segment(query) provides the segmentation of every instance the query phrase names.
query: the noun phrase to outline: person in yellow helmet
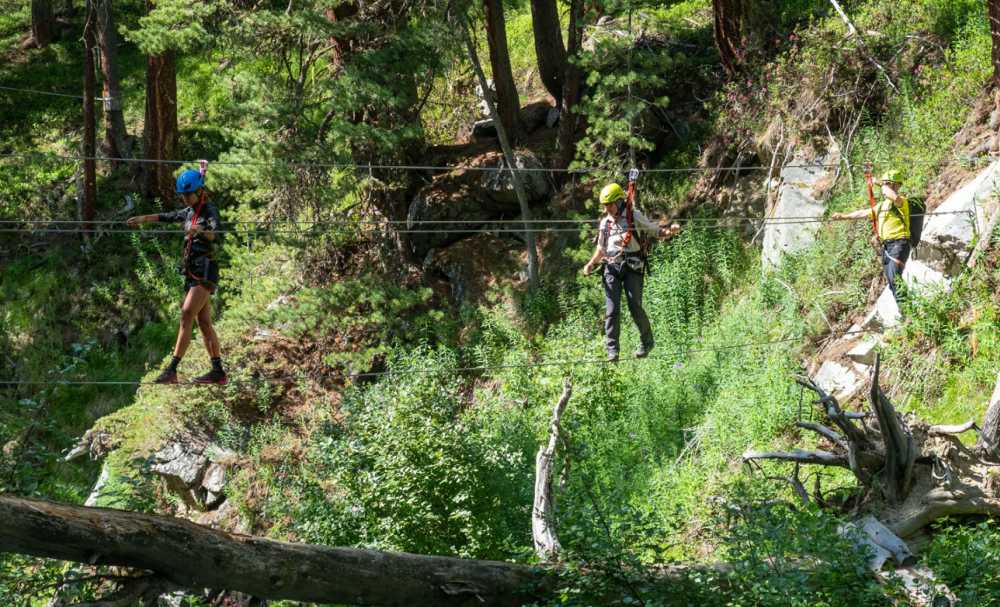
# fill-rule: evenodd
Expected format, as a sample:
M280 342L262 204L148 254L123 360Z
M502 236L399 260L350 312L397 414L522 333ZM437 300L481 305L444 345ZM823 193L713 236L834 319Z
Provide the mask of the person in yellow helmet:
M881 258L884 274L894 298L899 302L900 296L897 291L898 280L901 276L910 253L910 208L908 199L899 192L902 182L902 173L898 170L890 170L881 175L879 181L883 200L875 206L875 216L878 238L882 245ZM869 207L848 213L833 213L831 219L857 219L870 216L872 211Z
M603 281L606 303L605 330L607 357L609 361L618 361L619 346L621 293L624 289L630 314L639 331L641 344L634 356L641 358L646 357L655 344L648 318L642 306L642 295L644 276L644 261L639 240L643 235L650 237L672 237L680 231L679 224L674 224L669 228L660 228L637 209L627 212L625 192L617 183L610 183L601 190L599 200L604 209L605 215L600 222L597 246L592 257L583 268L584 275L589 275L598 263L604 263Z

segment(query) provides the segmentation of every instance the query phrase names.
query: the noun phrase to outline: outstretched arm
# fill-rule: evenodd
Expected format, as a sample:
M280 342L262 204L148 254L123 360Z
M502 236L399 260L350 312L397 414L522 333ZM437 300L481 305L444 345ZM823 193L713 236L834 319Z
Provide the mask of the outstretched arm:
M134 227L144 223L153 222L159 222L159 214L152 214L150 215L143 215L130 217L127 221L127 225Z
M868 217L871 213L871 209L860 209L855 211L847 213L835 213L831 214L830 218L836 220L852 219L856 219Z
M675 236L680 233L681 227L679 223L675 222L672 222L669 227L661 227L658 232L658 236L661 238L671 238Z

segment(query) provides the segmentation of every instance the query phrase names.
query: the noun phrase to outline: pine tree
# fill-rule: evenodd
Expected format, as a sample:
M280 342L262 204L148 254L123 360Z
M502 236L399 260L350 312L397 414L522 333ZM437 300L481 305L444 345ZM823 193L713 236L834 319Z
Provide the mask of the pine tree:
M515 140L520 129L519 112L520 108L518 94L512 72L507 43L502 0L484 0L487 36L497 109L502 125Z
M41 48L47 46L53 41L55 33L55 25L53 9L51 0L31 0L31 25L32 41L33 45Z
M557 7L555 0L530 0L535 48L539 72L543 84L556 102L556 108L561 105L562 100L566 66L566 50L563 44Z
M93 0L96 17L96 26L97 43L100 54L100 66L103 79L103 96L105 100L105 120L106 128L105 143L109 156L117 158L127 155L127 134L122 107L122 96L119 78L118 56L117 49L118 41L113 14L112 0Z
M745 35L744 28L748 13L747 0L713 0L715 40L723 67L728 75L732 76L739 70L745 55Z

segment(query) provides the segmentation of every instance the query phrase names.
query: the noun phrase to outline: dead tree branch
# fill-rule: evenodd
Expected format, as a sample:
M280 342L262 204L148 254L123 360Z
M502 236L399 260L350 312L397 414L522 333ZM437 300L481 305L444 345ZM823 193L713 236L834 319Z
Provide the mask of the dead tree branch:
M993 459L1000 459L1000 373L998 373L994 389L984 418L982 430L977 441L976 450L980 457L989 457ZM996 214L1000 217L1000 211Z
M928 434L933 436L942 435L954 435L961 434L970 430L979 431L978 427L975 420L969 420L963 424L957 425L939 425L931 426L928 430Z
M797 378L798 383L816 393L818 397L814 402L825 414L827 422L797 422L796 427L816 433L829 441L832 445L828 450L748 451L742 456L745 462L769 459L804 464L848 467L860 485L855 507L856 511L877 511L884 526L901 537L907 537L940 517L975 514L1000 516L1000 481L992 450L981 445L993 446L1000 442L1000 376L975 450L967 448L955 436L978 427L973 421L957 425L930 426L910 416L901 417L880 386L881 360L879 355L875 361L869 404L871 412L868 417L843 411L836 400L807 378Z
M866 45L862 36L837 0L829 0L840 17L847 26L849 35L855 38L858 44L859 51L884 77L889 86L893 92L898 94L899 90L886 70L875 58Z
M837 446L847 449L847 444L843 436L839 434L830 428L821 424L810 422L797 422L796 426L800 428L810 430L826 438Z
M825 451L811 451L796 449L791 451L773 451L769 452L753 451L746 451L742 457L744 462L763 460L778 460L794 462L800 464L813 464L829 466L837 466L848 468L847 458Z
M572 394L572 384L566 377L562 394L555 406L549 428L549 436L547 445L540 447L536 457L534 500L532 516L532 528L535 551L543 561L553 560L561 549L556 533L554 521L554 500L552 492L552 468L559 439L561 418Z
M881 356L877 354L871 392L871 405L876 416L883 439L885 454L885 479L882 485L888 501L892 504L897 504L909 493L914 462L916 458L912 435L902 422L891 403L881 390L879 382Z

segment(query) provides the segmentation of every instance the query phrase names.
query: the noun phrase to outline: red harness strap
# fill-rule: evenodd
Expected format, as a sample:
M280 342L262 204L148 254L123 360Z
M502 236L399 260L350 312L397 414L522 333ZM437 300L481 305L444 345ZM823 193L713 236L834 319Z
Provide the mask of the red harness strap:
M869 196L870 208L870 213L873 232L877 240L881 242L878 230L876 204L873 188L873 178L870 164L866 165L865 174L867 185L867 191Z
M634 220L633 203L635 187L633 181L629 181L626 196L625 213L627 226L627 230L622 239L622 250L628 247L633 237L635 231Z
M189 264L194 235L193 233L188 233L184 256L184 261L185 271L191 279L202 281L207 277L200 278L191 271ZM206 202L207 196L203 189L199 202L195 208L191 223L191 227L196 226L201 212Z
M622 238L620 255L624 254L625 250L630 244L634 234L638 241L641 249L643 249L643 243L635 227L634 212L634 201L636 189L636 182L638 175L638 169L632 169L629 173L625 204L626 232ZM605 224L605 243L610 236L610 222Z

